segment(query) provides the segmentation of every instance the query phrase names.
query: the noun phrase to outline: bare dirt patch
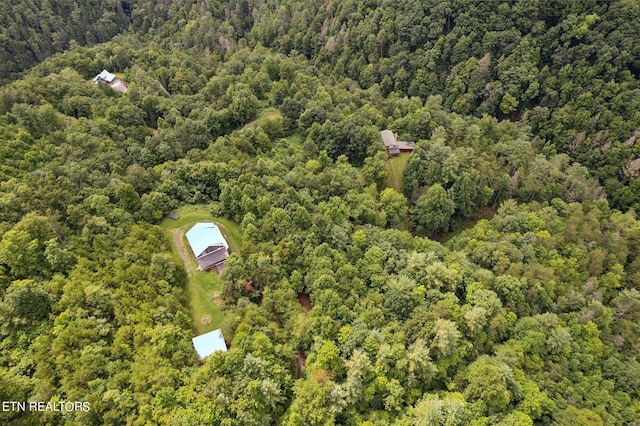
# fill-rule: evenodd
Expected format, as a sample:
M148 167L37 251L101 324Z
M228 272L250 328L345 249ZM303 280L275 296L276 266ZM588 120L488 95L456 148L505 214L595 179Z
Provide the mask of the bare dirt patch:
M223 303L222 298L221 300L221 295L219 291L213 291L209 293L209 298L210 296L211 301L217 305L222 305Z
M306 355L303 351L297 351L296 366L295 370L296 374L296 378L301 378L303 373L306 362Z
M115 79L110 85L110 87L114 90L122 93L126 93L128 89L127 85L124 81L119 79Z
M300 292L302 293L298 293L297 298L299 302L302 306L304 310L307 314L309 313L312 307L310 297L308 294L304 293Z

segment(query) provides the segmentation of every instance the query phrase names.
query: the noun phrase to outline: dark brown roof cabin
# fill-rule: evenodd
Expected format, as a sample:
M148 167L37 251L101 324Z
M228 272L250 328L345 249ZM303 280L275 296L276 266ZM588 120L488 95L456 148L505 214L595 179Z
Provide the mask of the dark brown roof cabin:
M390 130L384 130L380 132L381 134L381 140L387 151L389 156L396 156L403 152L409 153L413 151L415 145L413 142L397 141L394 133Z

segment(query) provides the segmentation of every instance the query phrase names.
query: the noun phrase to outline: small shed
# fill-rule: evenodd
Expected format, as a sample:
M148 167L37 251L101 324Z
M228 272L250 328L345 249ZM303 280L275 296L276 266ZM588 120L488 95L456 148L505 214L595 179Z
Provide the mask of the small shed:
M104 70L93 79L95 85L101 82L112 83L116 78L116 76L106 70Z
M194 347L200 359L202 360L217 351L227 351L227 347L221 329L219 329L194 337L192 340Z
M206 271L215 267L219 271L223 270L224 261L229 257L228 248L228 244L217 225L210 223L202 222L195 225L185 234L194 255L198 263L200 270Z

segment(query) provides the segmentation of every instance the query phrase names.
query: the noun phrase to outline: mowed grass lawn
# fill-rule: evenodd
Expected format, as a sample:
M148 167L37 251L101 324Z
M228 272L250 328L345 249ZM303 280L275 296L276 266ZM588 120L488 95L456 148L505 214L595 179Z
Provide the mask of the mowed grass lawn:
M196 222L213 222L218 225L229 245L230 252L238 252L242 242L241 235L238 225L231 220L212 216L206 206L184 206L177 211L180 216L179 220L164 219L160 226L165 231L171 242L171 251L175 261L183 263L188 276L187 293L192 316L194 333L198 335L220 328L223 315L220 308L222 287L220 277L215 271L205 272L198 270L197 262L188 244L185 234ZM206 324L201 320L208 315L211 319L210 323Z
M387 161L387 165L389 169L389 174L386 180L386 186L392 188L401 193L401 188L403 184L403 174L410 155L409 153L402 153L395 157L390 157Z

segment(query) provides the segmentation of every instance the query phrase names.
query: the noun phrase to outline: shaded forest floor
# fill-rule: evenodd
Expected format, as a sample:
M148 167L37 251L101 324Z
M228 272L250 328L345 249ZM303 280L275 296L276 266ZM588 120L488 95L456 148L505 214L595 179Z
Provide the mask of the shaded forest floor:
M177 211L181 215L179 220L165 219L160 225L170 238L172 255L175 261L183 264L188 276L187 292L193 323L194 334L199 335L220 328L223 315L221 308L222 302L221 296L222 285L220 276L215 272L203 272L198 269L196 260L188 245L185 234L193 224L202 221L212 221L218 225L229 245L231 252L238 252L241 242L241 235L237 225L228 219L214 217L207 212L208 208L201 206L184 206Z
M312 309L311 300L309 295L301 292L302 293L298 293L297 298L299 302L303 308L306 314L309 314L310 310Z

